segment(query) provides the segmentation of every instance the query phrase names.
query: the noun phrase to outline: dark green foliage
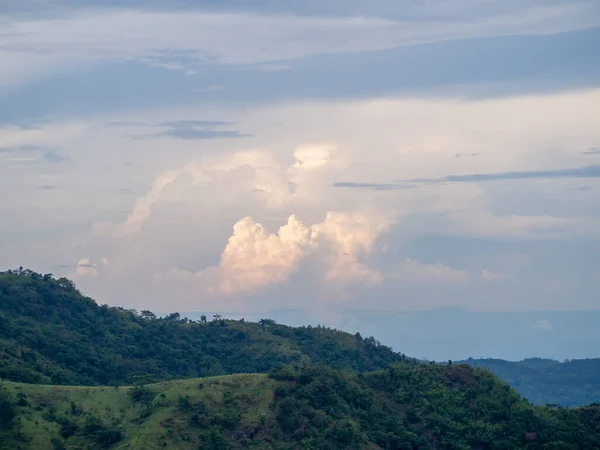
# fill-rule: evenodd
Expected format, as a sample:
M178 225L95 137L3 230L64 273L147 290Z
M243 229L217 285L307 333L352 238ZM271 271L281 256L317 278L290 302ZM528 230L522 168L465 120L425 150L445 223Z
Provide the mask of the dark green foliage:
M133 402L135 403L139 402L143 404L150 404L154 398L154 394L147 386L143 385L138 385L129 389L129 394Z
M418 364L400 364L382 371L359 375L353 375L329 369L315 368L300 369L294 381L284 381L274 397L274 410L280 438L292 448L342 449L351 448L415 449L600 449L600 406L568 410L532 406L511 389L487 371L456 364L449 366Z
M7 389L0 383L0 430L10 428L13 420L16 414L15 406L14 408L13 401Z
M476 367L482 367L488 369L507 382L518 392L533 403L538 405L555 404L563 406L581 406L600 401L600 359L589 359L560 362L547 359L532 358L517 362L513 362L495 359L470 359L463 362Z
M27 395L21 392L17 394L17 400L18 398L17 405L17 406L26 407L26 406L30 406L29 402L27 400Z
M107 448L120 441L123 437L121 431L106 427L100 419L90 414L85 418L81 433L84 436L92 438L100 448Z
M0 378L29 383L87 385L126 385L178 378L198 377L236 373L259 373L295 361L307 361L355 371L377 370L406 357L381 345L374 338L358 339L352 335L322 327L291 328L265 318L260 324L225 319L217 315L210 321L193 322L174 313L162 319L145 310L140 313L119 308L98 305L92 300L81 295L67 278L56 279L27 270L0 272Z
M60 422L60 433L63 438L68 438L76 433L79 427L78 426L75 422L73 422L66 418L63 418Z
M204 434L201 438L201 443L198 449L207 450L225 450L232 447L224 436L222 430L220 426L213 426L209 432Z
M52 450L65 450L66 448L65 444L60 438L54 437L53 437L50 442L52 447Z
M119 430L109 429L103 431L99 433L97 440L98 444L99 444L103 447L108 447L122 440L123 437L121 432Z

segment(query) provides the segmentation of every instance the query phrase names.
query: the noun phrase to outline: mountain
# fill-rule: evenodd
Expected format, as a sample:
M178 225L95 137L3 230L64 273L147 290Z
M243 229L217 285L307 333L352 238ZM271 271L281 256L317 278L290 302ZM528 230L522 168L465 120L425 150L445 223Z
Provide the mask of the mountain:
M97 304L77 291L69 280L40 274L27 270L0 272L0 378L15 381L64 385L118 385L131 384L142 379L148 382L182 378L241 373L260 373L291 362L309 362L339 369L362 372L385 368L390 364L408 360L405 355L393 351L376 340L319 326L292 327L253 317L258 323L248 322L240 316L235 320L215 316L205 320L199 312L191 316L198 320L190 320L176 313L160 318L147 311L139 312ZM581 406L600 401L600 359L562 362L532 358L521 362L486 359L470 359L463 362L489 369L535 404L558 404L564 406ZM288 319L297 315L295 311L287 311Z
M0 273L0 378L21 382L66 385L116 385L131 384L143 378L146 382L226 374L267 372L271 368L294 362L327 365L333 368L355 371L377 370L407 359L403 354L395 352L373 339L321 327L304 327L294 328L277 324L267 319L254 323L217 317L192 321L175 313L160 319L149 311L139 312L96 304L93 300L82 295L69 280L21 269Z
M535 358L530 358L522 361L514 362L495 359L469 359L463 362L472 366L486 368L508 383L523 396L535 404L556 404L567 407L584 405L596 402L600 404L600 359L573 360L561 362L549 359Z
M573 311L471 311L459 308L441 308L432 310L412 311L342 309L340 304L329 310L310 311L294 310L272 310L259 313L240 312L227 316L242 317L254 321L264 317L270 317L280 323L293 326L319 324L354 333L358 331L365 336L375 335L385 345L414 357L437 361L462 360L469 358L494 358L516 361L532 357L542 357L558 360L596 358L600 347L600 310ZM202 313L184 312L190 318L197 318Z
M387 369L368 373L356 374L318 367L286 366L266 374L235 375L171 381L155 384L130 387L73 387L37 385L8 382L0 383L0 448L15 450L35 448L40 450L75 449L244 449L365 449L478 449L578 449L585 450L600 449L600 405L570 409L533 406L488 371L464 365L448 365L401 363Z

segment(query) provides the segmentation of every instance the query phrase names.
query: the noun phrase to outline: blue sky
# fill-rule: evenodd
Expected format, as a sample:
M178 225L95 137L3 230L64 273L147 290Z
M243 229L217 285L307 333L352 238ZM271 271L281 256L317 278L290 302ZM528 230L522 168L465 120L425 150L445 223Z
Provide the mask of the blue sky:
M325 318L340 310L410 311L457 307L480 312L600 310L600 4L595 1L496 1L452 0L425 2L381 0L323 1L71 1L37 0L0 6L0 267L22 266L72 277L83 291L102 302L159 311L262 311L297 308ZM530 332L551 332L550 319L535 315Z

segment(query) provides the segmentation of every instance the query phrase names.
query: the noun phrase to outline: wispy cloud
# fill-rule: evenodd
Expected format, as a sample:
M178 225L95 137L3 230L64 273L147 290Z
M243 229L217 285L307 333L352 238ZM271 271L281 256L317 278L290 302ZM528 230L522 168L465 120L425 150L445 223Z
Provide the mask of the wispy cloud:
M46 148L33 145L20 145L22 146L10 147L0 147L0 154L6 154L10 156L12 161L36 161L41 160L50 163L59 163L67 161L71 158L61 153L56 149L52 148Z
M39 185L41 186L36 186L36 189L41 190L54 190L58 188L58 186L54 185Z
M222 139L231 139L251 137L252 135L237 130L221 129L224 127L229 127L236 124L231 122L221 121L186 120L162 122L157 127L166 129L157 133L143 134L134 135L134 139L142 139L158 137L171 137L184 140L199 140Z
M600 165L590 165L588 166L568 169L529 171L501 172L497 173L484 173L461 175L449 175L445 177L434 179L417 179L405 180L409 182L481 182L501 180L541 179L560 178L600 178Z
M181 120L177 121L170 121L161 123L157 126L161 127L180 128L187 128L196 127L208 129L212 129L225 126L230 126L235 124L234 122L224 121L193 120Z
M411 189L414 187L409 186L391 183L374 183L352 182L336 182L331 185L332 187L341 188L361 189L365 190L386 191L407 189Z
M409 4L403 1L401 14L397 5L386 9L395 10L397 14L383 13L380 7L368 7L372 2L365 2L365 6L347 9L342 6L348 2L336 2L338 7L346 10L346 14L332 14L331 6L321 9L321 17L308 15L288 8L289 14L273 16L272 11L254 7L253 11L210 13L199 11L146 11L111 8L87 10L83 8L76 15L68 8L61 8L51 20L17 20L9 16L11 33L3 35L3 46L0 55L9 61L0 70L0 86L4 87L23 83L81 61L132 61L149 66L181 71L191 76L207 64L239 64L281 70L284 61L316 55L381 50L407 45L473 37L556 33L593 27L600 23L597 7L593 1L577 1L538 2L525 10L515 2L508 6L503 2L493 2L493 7L478 9L469 1L457 1L451 13L434 5ZM156 29L166 30L157 34Z
M582 152L583 154L590 155L600 155L600 147L592 147L587 150Z
M56 151L56 150L51 149L43 152L43 157L47 162L52 163L58 163L68 161L70 158Z
M108 122L103 125L106 127L120 127L139 126L143 125L145 124L141 122L131 121L111 121L113 122Z

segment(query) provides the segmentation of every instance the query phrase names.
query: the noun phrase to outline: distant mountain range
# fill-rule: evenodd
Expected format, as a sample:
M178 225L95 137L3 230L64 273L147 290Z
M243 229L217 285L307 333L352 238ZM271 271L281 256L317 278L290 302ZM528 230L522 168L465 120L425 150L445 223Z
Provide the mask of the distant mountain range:
M519 393L533 403L542 405L551 404L569 407L596 403L600 403L600 359L591 359L573 360L562 362L547 359L535 358L531 358L516 362L494 359L469 359L463 362L472 366L486 368L508 383Z

